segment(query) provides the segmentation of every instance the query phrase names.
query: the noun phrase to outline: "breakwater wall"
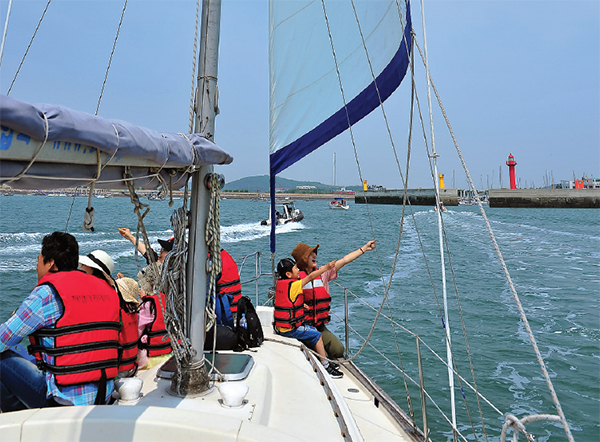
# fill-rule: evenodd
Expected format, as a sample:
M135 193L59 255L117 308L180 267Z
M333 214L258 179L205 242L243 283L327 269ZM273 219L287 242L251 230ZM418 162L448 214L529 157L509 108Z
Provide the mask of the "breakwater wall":
M404 190L379 190L377 191L358 191L355 195L355 203L360 204L403 204ZM407 189L407 195L411 205L424 205L435 206L436 202L434 189ZM459 202L458 189L440 189L440 196L442 203L446 206L457 206Z
M600 189L493 189L489 190L489 207L511 207L534 208L600 208Z

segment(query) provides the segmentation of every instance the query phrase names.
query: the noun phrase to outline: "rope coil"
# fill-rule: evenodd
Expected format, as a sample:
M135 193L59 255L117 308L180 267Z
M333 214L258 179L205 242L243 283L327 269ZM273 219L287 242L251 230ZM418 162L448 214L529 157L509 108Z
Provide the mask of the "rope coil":
M211 259L207 260L207 264L208 290L207 295L208 299L206 305L207 320L205 325L208 332L215 324L216 320L215 304L216 302L216 286L217 278L222 269L222 264L220 250L220 222L219 209L220 193L224 180L222 175L214 173L210 173L205 176L205 184L210 192L210 199L208 216L205 234L205 239ZM217 333L214 333L215 338Z

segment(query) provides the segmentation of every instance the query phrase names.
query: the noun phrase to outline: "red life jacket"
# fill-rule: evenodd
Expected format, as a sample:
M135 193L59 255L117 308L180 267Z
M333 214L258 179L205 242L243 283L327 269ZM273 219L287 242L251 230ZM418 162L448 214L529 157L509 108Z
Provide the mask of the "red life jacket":
M120 310L122 326L118 336L119 346L119 373L126 371L130 371L137 366L136 362L138 349L138 316L137 312L130 313L124 309Z
M150 357L167 354L172 351L170 338L165 325L164 318L158 295L153 294L142 297L142 303L146 302L150 303L150 310L154 315L154 320L150 323L146 325L142 335L148 337L146 343L143 343L140 339L139 347L143 349L147 349L148 357ZM163 308L166 304L166 298L164 294L160 293Z
M290 289L292 284L295 280L289 279L284 280L278 280L276 284L276 290L274 306L274 326L291 329L301 326L304 319L304 298L301 292L293 303L290 297Z
M329 294L326 290L320 277L319 277L306 284L303 288L304 302L308 307L305 311L305 324L316 327L323 324L330 322L330 314L329 316L331 298ZM302 271L298 273L301 279L308 275Z
M227 251L221 250L222 269L221 276L216 284L216 290L218 294L227 294L231 296L232 300L230 303L230 309L235 319L239 300L242 296L240 278L237 265Z
M38 367L53 374L57 385L65 386L110 379L116 376L118 371L119 298L116 291L107 283L99 278L77 271L49 273L40 280L37 286L48 285L53 288L64 309L62 316L57 321L54 328L44 327L35 331L30 337L31 344L28 348L29 353L36 357ZM54 347L46 347L42 342L42 337L54 337ZM42 358L42 354L54 357L54 365L47 362L48 358Z

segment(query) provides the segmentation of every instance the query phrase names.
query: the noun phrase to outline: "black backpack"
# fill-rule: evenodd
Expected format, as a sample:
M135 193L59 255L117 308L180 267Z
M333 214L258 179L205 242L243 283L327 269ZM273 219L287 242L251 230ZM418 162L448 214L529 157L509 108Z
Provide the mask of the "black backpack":
M250 299L246 296L242 296L238 303L236 321L236 330L238 341L238 347L235 351L242 351L251 348L260 346L264 340L264 337L260 320ZM243 314L245 318L247 327L242 327L240 324Z

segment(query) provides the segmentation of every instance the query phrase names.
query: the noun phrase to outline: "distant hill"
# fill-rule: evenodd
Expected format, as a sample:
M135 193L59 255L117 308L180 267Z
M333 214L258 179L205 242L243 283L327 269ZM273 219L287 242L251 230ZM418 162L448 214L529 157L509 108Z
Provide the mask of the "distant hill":
M225 191L257 192L264 193L269 192L269 175L258 176L246 177L241 179L226 183L223 189ZM276 188L280 188L286 191L294 190L299 186L314 186L314 189L305 190L305 192L328 192L334 190L340 190L342 186L334 186L317 182L307 181L298 181L279 177L275 178ZM361 186L344 186L348 190L360 190Z

